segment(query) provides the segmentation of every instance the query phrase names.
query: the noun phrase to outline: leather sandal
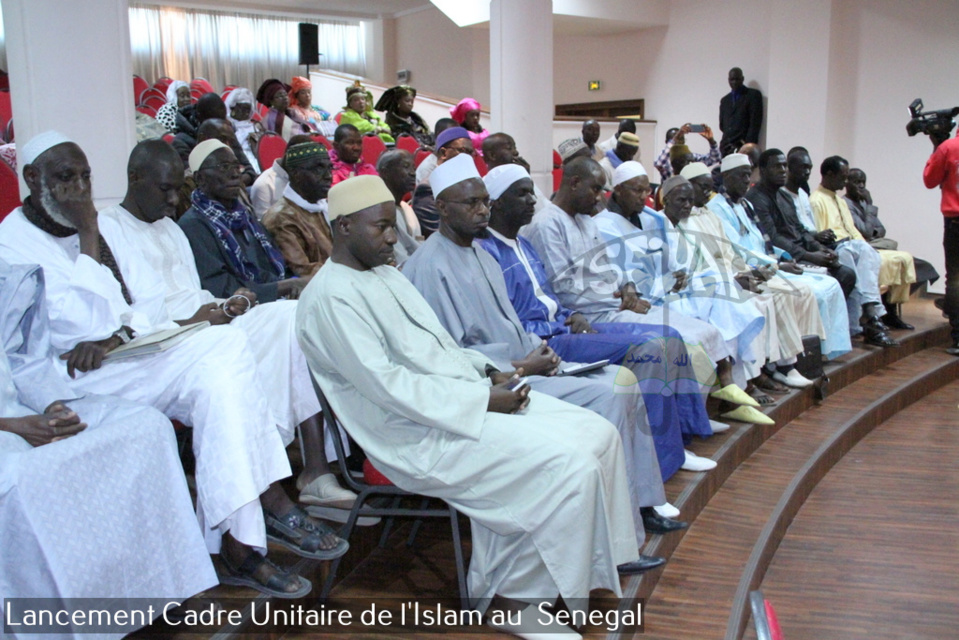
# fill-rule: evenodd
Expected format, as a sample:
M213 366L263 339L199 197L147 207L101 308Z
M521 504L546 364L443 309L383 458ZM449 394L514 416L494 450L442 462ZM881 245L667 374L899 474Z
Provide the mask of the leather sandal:
M340 557L348 551L349 543L337 536L337 545L330 549L321 548L322 538L330 534L336 535L335 531L327 525L319 521L311 519L300 507L294 507L285 515L281 517L268 511L264 511L267 535L267 539L278 544L302 557L319 560L332 560Z
M295 599L303 597L310 593L312 589L312 583L307 579L279 567L257 551L252 551L239 566L234 566L225 554L220 554L220 563L223 569L217 573L221 584L248 587L258 591L278 598ZM300 588L295 591L288 591L287 588L294 583L300 584ZM266 569L275 569L268 573Z

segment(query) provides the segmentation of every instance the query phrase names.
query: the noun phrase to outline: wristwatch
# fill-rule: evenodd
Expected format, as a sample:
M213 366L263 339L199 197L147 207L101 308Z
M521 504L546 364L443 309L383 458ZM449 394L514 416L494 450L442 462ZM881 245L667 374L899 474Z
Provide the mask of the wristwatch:
M114 332L111 337L116 337L120 339L122 344L126 344L130 342L134 339L135 335L133 331L129 327L125 326L121 326L121 328Z

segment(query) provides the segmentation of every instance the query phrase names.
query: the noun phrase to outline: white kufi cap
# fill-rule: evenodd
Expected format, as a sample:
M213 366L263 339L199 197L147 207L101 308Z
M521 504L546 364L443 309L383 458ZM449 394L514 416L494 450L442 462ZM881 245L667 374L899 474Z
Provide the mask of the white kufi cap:
M31 139L19 149L19 162L21 167L26 165L33 164L38 157L51 148L60 144L73 142L74 141L58 131L50 130L38 134Z
M522 166L515 164L507 164L498 166L490 170L483 179L489 194L490 200L496 200L508 189L515 183L524 178L530 178L529 174Z
M626 161L621 164L614 170L613 175L612 187L615 187L622 183L637 177L648 175L642 164L636 161Z
M461 182L471 179L482 179L476 167L473 157L465 153L461 153L437 166L431 174L429 180L433 191L434 197L438 197L444 190Z

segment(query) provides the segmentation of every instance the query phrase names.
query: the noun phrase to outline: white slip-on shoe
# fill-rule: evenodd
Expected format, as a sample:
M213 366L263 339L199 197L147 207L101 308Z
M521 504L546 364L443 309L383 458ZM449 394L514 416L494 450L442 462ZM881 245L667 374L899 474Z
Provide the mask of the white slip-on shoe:
M710 419L709 422L711 427L714 434L722 433L730 429L730 425L721 422L715 421Z
M792 388L804 388L812 385L814 383L800 374L797 369L792 369L788 375L786 375L777 370L771 376L774 380Z
M717 466L716 462L710 459L698 456L690 451L685 449L685 460L681 467L683 470L700 472L712 470Z

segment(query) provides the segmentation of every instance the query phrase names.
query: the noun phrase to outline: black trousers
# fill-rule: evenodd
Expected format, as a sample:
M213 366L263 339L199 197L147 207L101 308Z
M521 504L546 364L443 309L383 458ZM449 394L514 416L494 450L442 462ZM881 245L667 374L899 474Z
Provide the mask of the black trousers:
M944 226L943 245L945 256L946 273L945 278L945 287L946 291L944 309L950 320L951 330L951 337L954 344L959 342L959 217L944 217Z

